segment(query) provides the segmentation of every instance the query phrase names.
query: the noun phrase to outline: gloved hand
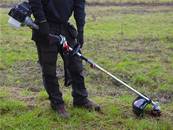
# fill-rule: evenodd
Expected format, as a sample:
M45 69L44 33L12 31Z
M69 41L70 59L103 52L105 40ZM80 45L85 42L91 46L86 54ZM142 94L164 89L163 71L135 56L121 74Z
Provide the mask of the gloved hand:
M80 53L81 46L82 45L78 44L74 46L72 53L73 56L77 54L79 51Z
M48 38L49 34L49 23L48 25L47 21L43 21L39 23L39 30L38 30L41 36L46 37Z
M83 31L78 31L77 41L79 45L80 43L80 48L84 47L83 46L84 40Z

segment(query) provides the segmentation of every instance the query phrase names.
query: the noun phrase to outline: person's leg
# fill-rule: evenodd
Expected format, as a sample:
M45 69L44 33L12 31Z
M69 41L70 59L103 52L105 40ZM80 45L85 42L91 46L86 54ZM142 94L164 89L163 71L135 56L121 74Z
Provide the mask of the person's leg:
M85 103L88 96L88 93L85 87L83 72L83 68L82 61L78 56L69 56L69 69L72 79L72 89L73 103L81 104Z
M57 53L58 53L57 46L56 44L52 45L53 44L49 45L43 41L39 42L36 43L37 47L39 47L39 52L38 52L40 56L39 55L39 59L42 69L42 74L44 86L48 94L52 105L56 107L57 106L60 104L64 104L64 102L62 98L62 94L59 89L58 78L57 80L56 73L56 69Z
M72 82L72 87L73 105L76 107L81 107L86 108L91 110L92 109L99 111L100 110L100 106L94 103L88 99L88 93L85 87L83 71L83 66L82 61L80 57L76 55L74 56L70 54L66 56L68 62L66 64L71 76ZM62 31L61 34L65 36L69 45L73 48L76 44L77 45L76 39L70 35L68 30L65 26L61 31Z
M72 84L73 92L72 90L73 101L73 105L76 107L81 107L91 110L100 111L100 109L101 109L99 105L95 103L88 99L88 93L85 87L83 72L83 68L82 61L80 58L81 57L75 56L70 56L69 59L69 64L70 62L69 69L71 73L72 80Z
M79 102L78 103L82 102L83 103L87 99L88 95L87 91L85 87L83 72L83 68L82 61L78 56L72 56L68 54L66 55L63 54L62 50L60 51L65 63L68 70L69 70L72 81L72 94L74 103L77 102L75 103ZM68 29L68 25L62 25L61 28L61 34L65 36L68 43L71 47L75 47L74 46L76 43L77 45L76 40L74 37L72 37Z
M69 113L65 111L64 102L62 98L62 94L59 89L58 78L57 80L56 73L56 67L57 55L58 51L57 46L56 44L46 45L43 43L39 43L40 47L40 54L39 58L42 58L40 59L39 60L41 65L42 71L43 83L46 90L49 96L49 97L51 104L52 109L53 109L63 118L67 118L69 117ZM37 45L38 47L38 44Z

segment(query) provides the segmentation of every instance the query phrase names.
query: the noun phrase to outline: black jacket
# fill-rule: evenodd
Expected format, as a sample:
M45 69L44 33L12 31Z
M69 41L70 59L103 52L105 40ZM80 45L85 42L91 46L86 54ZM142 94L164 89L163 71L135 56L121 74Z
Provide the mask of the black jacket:
M31 6L32 11L36 21L40 22L46 20L49 22L58 23L67 23L69 19L73 12L76 23L78 31L83 31L83 29L85 22L85 0L29 0L29 2Z

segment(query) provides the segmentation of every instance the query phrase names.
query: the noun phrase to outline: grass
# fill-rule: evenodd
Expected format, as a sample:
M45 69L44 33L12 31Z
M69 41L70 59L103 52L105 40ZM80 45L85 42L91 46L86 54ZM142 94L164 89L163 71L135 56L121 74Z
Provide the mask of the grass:
M102 105L103 109L103 113L91 112L81 109L72 107L71 89L63 87L63 78L59 77L64 99L68 110L71 114L70 120L63 120L50 108L47 94L43 88L41 78L41 71L37 61L36 49L34 43L30 40L31 32L29 28L23 28L16 30L9 27L7 23L8 18L7 13L10 9L0 9L0 16L1 21L0 28L1 30L0 41L0 123L1 121L0 129L5 130L24 130L30 130L34 129L39 130L50 130L55 129L60 130L64 129L99 130L111 130L115 129L124 130L128 129L147 130L169 130L173 129L172 123L173 119L172 108L173 110L173 91L172 87L173 81L173 57L172 47L173 40L172 36L173 32L172 23L173 9L169 6L159 6L155 7L145 6L121 7L116 6L104 7L97 6L95 7L86 7L87 17L85 32L85 44L83 49L83 53L97 63L131 85L135 88L157 100L161 103L162 112L162 116L158 118L153 118L147 114L141 119L137 118L132 112L131 105L136 96L128 92L126 88L118 84L109 77L97 70L90 69L88 65L85 65L86 83L91 99ZM62 61L59 57L58 62L58 67L62 67Z

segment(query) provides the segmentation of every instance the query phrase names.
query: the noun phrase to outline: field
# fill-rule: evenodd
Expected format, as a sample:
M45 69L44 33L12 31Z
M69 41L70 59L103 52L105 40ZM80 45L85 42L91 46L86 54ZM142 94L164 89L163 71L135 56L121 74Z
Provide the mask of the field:
M106 2L103 0L96 1L88 0L88 5L86 9L87 14L85 32L85 44L82 50L85 55L136 89L145 94L160 102L162 110L162 116L156 118L152 117L146 113L143 118L138 118L133 114L131 104L136 97L136 95L128 91L128 89L118 84L109 77L97 70L91 68L84 62L86 82L90 98L102 106L102 113L94 112L89 112L85 110L77 108L73 108L72 104L71 89L63 86L63 64L60 55L58 61L57 72L66 105L68 110L71 114L71 118L67 120L61 119L50 107L48 97L43 87L41 77L41 69L37 62L37 55L34 43L31 39L31 30L26 27L16 30L7 25L8 18L7 14L10 8L0 8L0 97L0 129L5 130L64 130L68 129L73 130L149 130L173 130L173 40L173 11L172 0L135 0L132 2L129 0L109 0ZM17 2L14 0L4 0L0 3L8 5ZM125 5L119 6L112 5L109 3L121 3ZM130 1L134 5L129 5ZM73 18L70 22L74 23ZM146 110L150 109L149 105ZM155 2L157 5L151 4ZM108 1L109 5L106 4Z

